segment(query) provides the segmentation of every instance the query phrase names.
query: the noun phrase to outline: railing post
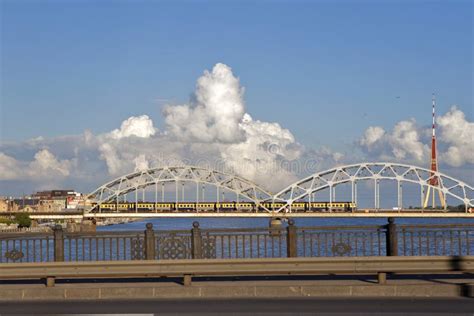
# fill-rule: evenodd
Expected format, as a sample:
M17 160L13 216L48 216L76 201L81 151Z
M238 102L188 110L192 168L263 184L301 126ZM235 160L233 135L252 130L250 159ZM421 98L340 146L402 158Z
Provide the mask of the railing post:
M383 285L387 284L386 283L387 278L387 274L384 272L378 272L377 275L378 284Z
M155 243L155 235L153 229L153 224L151 223L147 223L146 225L146 229L144 232L145 252L145 259L148 260L154 260L155 258L155 248L156 250Z
M54 261L57 262L63 262L64 260L64 233L61 225L57 224L59 225L55 225L54 230Z
M45 281L46 283L46 287L54 287L55 285L55 278L53 277L46 277Z
M202 257L202 238L201 231L199 227L199 222L196 221L192 223L193 227L191 231L191 238L192 254L192 258L195 259L201 259Z
M297 232L297 228L294 224L294 220L293 219L289 219L287 229L287 257L296 257L298 256L297 251L297 238L298 240Z
M391 218L388 218L388 223L386 231L386 250L387 256L397 256L398 254L398 241L397 226L393 217L389 217Z

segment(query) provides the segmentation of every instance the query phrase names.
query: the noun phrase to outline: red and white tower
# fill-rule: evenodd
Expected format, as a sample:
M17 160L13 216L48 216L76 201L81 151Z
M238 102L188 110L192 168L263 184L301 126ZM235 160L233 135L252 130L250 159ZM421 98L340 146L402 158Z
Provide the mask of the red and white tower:
M437 191L439 197L440 203L443 208L447 207L446 206L444 195L441 189L438 177L434 176L438 169L437 155L436 140L435 105L435 96L433 92L432 99L432 131L431 154L431 166L430 170L432 171L431 176L428 182L431 186L428 186L427 189L424 202L423 204L423 208L428 207L430 195L432 196L432 208L436 208L435 196ZM430 194L432 190L432 195ZM436 189L433 187L437 187Z

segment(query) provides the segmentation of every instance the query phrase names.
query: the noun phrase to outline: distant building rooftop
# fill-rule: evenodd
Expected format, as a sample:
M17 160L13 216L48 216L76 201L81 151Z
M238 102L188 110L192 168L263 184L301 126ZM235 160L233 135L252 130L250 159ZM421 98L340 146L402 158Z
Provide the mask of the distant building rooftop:
M26 198L24 199L18 198L14 199L13 198L13 203L17 204L17 205L22 207L25 206L33 206L38 204L39 202L39 198Z
M37 198L44 199L62 198L66 198L69 196L74 195L75 197L75 191L71 189L72 190L56 190L40 191L34 194L33 196Z

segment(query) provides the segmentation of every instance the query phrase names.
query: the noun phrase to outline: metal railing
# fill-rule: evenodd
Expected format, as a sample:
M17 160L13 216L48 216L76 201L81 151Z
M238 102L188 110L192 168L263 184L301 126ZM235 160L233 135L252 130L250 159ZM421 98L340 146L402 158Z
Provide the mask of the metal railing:
M54 235L51 233L0 233L0 263L7 262L45 262L54 261L54 250L55 246Z
M89 261L102 261L188 259L229 259L303 257L423 256L464 256L474 254L474 224L438 225L396 225L392 218L387 225L312 227L297 227L291 219L285 228L201 229L198 222L194 222L191 230L173 230L165 231L153 230L153 224L147 223L145 231L70 233L63 231L62 226L56 226L52 233L0 233L0 263L64 261L68 262Z
M345 227L302 227L298 229L298 244L301 248L298 249L298 254L305 257L352 256L383 256L387 255L386 245L387 237L387 230L385 226L347 226Z
M77 233L66 233L63 237L63 251L64 257L55 261L106 261L129 260L134 260L143 259L143 233L135 232L137 233L105 232L98 232L89 234ZM61 250L57 251L60 255ZM61 242L60 237L58 242Z
M455 256L470 255L474 254L474 228L472 224L457 224L453 225L401 225L398 230L398 254L406 256L429 256L450 255Z
M202 243L201 247L202 251L201 257L206 258L233 259L231 258L278 258L287 256L287 235L285 229L271 228L256 228L252 229L223 229L201 230Z

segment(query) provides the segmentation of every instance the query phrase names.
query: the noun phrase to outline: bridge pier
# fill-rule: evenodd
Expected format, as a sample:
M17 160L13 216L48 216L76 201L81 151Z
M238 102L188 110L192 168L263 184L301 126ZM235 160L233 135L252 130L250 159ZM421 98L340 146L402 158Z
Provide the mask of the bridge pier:
M93 220L83 220L81 223L81 232L95 232L96 230L96 223L95 219L91 219Z
M269 227L270 235L275 236L280 235L280 231L282 227L282 222L281 218L271 218L269 222Z
M271 218L269 222L269 227L272 228L281 228L282 224L282 220L279 218Z
M68 222L66 225L66 231L70 233L73 232L80 232L80 224L73 221L74 222Z
M90 220L86 219L84 219L79 223L75 222L71 222L67 223L66 230L66 231L71 232L95 232L96 230L96 224L95 219Z

